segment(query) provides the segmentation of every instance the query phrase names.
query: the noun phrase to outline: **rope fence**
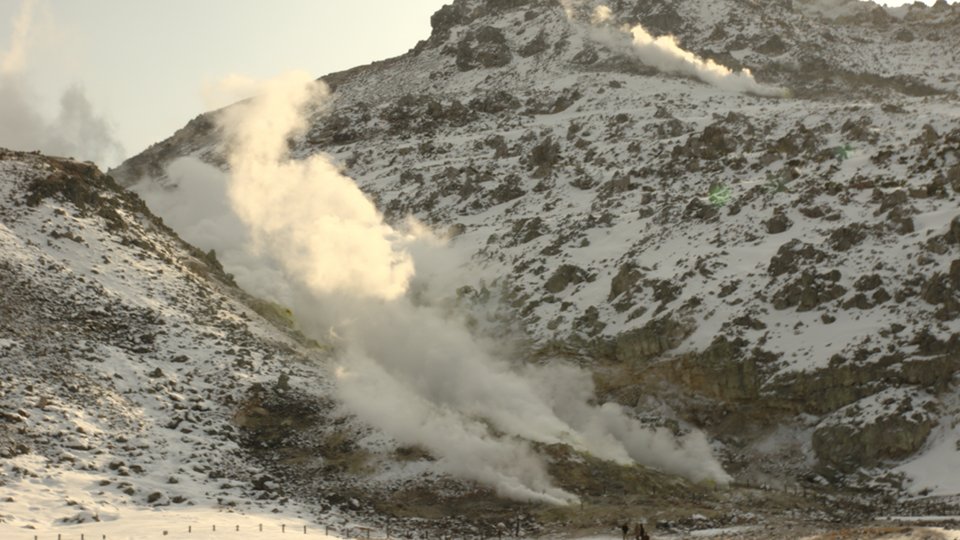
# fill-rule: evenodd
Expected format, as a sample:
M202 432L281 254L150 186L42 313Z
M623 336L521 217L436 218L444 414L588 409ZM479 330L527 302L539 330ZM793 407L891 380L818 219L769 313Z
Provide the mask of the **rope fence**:
M137 533L136 538L166 540L172 536L178 539L194 537L200 540L207 540L214 537L226 540L256 538L264 533L280 533L289 536L291 540L299 538L316 538L320 536L352 540L391 540L391 531L389 527L384 530L358 525L337 528L326 525L292 525L280 524L279 531L267 529L262 525L243 527L237 525L224 527L212 524L210 525L188 525L184 528L158 528L156 533L144 532ZM93 534L73 532L67 533L55 533L33 534L23 536L21 540L78 540L127 540L131 538L130 533L100 534ZM476 535L476 539L502 539L510 537L512 532L505 527L501 527L492 534ZM426 533L421 538L440 540L453 540L454 535L437 533L436 535Z
M373 528L361 526L353 526L337 529L328 525L310 527L306 525L291 525L281 524L279 532L283 534L289 534L292 540L298 537L317 535L321 534L327 537L342 538L348 540L360 540L390 538L389 529L385 533L370 535L377 532ZM264 532L264 524L259 524L254 528L247 527L242 532L240 525L218 529L216 524L208 526L202 526L187 525L185 530L181 528L162 528L157 530L156 537L160 540L171 535L196 535L202 538L208 538L213 532L227 540L237 538L236 533L243 533L240 538L253 537ZM130 537L129 533L119 533L112 536L107 534L67 533L47 533L24 536L24 540L53 540L55 535L55 540L124 540ZM154 536L146 533L139 533L138 538L150 538Z

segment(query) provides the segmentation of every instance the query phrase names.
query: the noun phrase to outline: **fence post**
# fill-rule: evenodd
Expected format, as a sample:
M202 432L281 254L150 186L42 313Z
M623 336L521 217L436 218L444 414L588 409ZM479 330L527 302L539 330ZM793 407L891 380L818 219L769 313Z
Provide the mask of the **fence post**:
M192 525L188 525L188 533L192 533Z
M285 524L282 524L282 533L285 533Z
M212 529L215 533L216 529L216 527L215 523L212 527Z
M329 526L327 525L325 525L325 536L329 536Z
M259 532L262 532L263 528L262 522L260 525L259 523Z
M307 534L307 527L305 524L303 528L304 530L304 534Z
M239 532L239 525L236 525L236 532Z

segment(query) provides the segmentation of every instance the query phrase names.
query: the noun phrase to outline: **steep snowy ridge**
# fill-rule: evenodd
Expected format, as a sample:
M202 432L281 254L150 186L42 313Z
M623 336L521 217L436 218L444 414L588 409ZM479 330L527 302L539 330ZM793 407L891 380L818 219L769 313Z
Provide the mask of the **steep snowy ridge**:
M87 163L2 150L0 154L0 351L4 373L0 382L0 451L3 473L0 479L0 522L5 538L16 527L29 526L42 531L55 524L113 520L139 508L247 508L259 496L258 509L283 508L271 486L264 484L264 473L241 448L242 434L233 420L236 408L256 382L273 389L282 372L295 387L308 378L312 389L323 385L322 355L299 344L294 334L272 326L246 305L257 303L234 287L214 259L181 242L133 196Z

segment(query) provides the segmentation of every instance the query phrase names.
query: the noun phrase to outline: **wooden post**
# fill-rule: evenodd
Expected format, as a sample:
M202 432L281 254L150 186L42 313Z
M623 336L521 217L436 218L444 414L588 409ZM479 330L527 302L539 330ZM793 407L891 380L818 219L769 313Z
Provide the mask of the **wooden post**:
M188 533L192 533L192 525L189 525L188 528Z
M216 525L212 525L212 531L215 532L216 530Z
M262 522L260 525L259 523L259 531L262 532L263 528Z
M304 530L304 534L307 534L307 527L305 524L303 527Z
M282 524L282 533L285 533L285 524Z
M325 536L329 536L329 526L327 525L325 525Z

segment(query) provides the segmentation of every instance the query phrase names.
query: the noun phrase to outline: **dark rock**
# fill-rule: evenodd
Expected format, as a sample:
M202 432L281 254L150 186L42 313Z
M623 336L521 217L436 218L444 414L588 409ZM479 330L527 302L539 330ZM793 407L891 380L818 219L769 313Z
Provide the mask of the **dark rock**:
M479 68L493 68L507 66L512 60L512 54L502 31L498 28L490 26L485 26L467 34L456 46L456 66L462 71L467 71Z
M545 32L542 29L537 36L520 48L518 52L520 56L525 58L537 55L546 51L549 49L549 44L547 41Z
M616 337L614 344L614 356L617 361L635 363L644 361L655 357L678 346L694 329L666 317L651 321L643 327L625 332Z
M884 460L901 460L914 454L923 446L936 423L925 414L917 413L908 416L897 411L892 411L864 424L842 423L820 427L815 430L813 436L813 448L820 462L844 472L852 472L861 467L874 467Z
M841 130L848 139L855 140L872 144L876 144L878 139L878 135L874 130L872 117L867 116L862 116L856 120L847 120L843 125Z
M949 244L960 244L960 214L952 219L949 230L944 236L945 241Z
M586 281L587 275L584 270L574 265L564 264L557 268L545 284L544 287L550 293L558 293L564 290L571 284L577 284Z
M960 162L950 168L947 173L946 180L951 186L955 192L960 193Z
M737 138L730 133L727 128L717 122L705 127L700 134L689 136L683 150L686 155L707 160L717 160L737 150Z
M755 48L757 52L770 56L777 56L783 54L788 50L788 46L779 35L774 35Z
M936 305L945 303L952 294L952 288L950 285L950 280L947 275L940 273L935 273L925 283L921 291L921 298L930 304Z
M590 337L597 336L607 325L600 320L599 310L594 306L590 306L585 311L583 315L574 320L573 326L576 330L585 334Z
M512 229L513 237L513 245L525 244L547 233L547 229L542 219L538 217L533 218L525 218L517 220L513 225Z
M835 270L824 274L805 269L799 277L782 288L774 294L771 301L775 309L781 310L791 307L796 307L798 311L809 311L822 304L838 299L845 294L846 289L835 282L839 280L840 272Z
M918 140L923 146L928 147L932 146L937 143L940 138L940 136L931 124L925 124L922 128L920 138L919 136Z
M854 284L854 288L858 291L865 291L874 289L882 285L882 279L878 274L862 275Z
M496 90L485 93L482 97L473 98L469 103L469 107L479 112L493 114L516 109L521 108L521 102L513 95L503 90Z
M777 234L782 233L789 229L792 225L792 221L787 217L785 213L779 212L775 212L772 217L764 222L768 233L771 234Z
M552 136L547 136L538 144L531 149L527 159L527 165L528 169L534 169L533 177L540 178L549 175L553 168L560 160L560 147L559 143L554 141Z
M857 293L851 298L842 304L843 310L848 310L853 308L862 309L869 309L873 306L868 299L865 294L861 293Z
M431 39L445 40L449 37L450 31L453 27L465 24L469 21L464 5L460 3L453 3L442 7L432 15L430 21L432 29Z
M860 224L853 224L851 225L842 227L832 230L828 238L828 242L833 249L837 251L846 251L857 245L866 238L865 228Z
M715 217L720 213L717 207L702 200L698 197L694 197L690 201L684 209L684 216L689 219L695 219L705 221Z
M878 288L872 296L874 304L877 305L884 303L888 301L892 298L890 294L883 288Z
M817 249L812 245L801 241L797 239L793 239L780 247L776 255L773 256L768 267L768 273L775 277L787 273L794 273L798 271L801 263L820 263L828 259L827 254Z
M632 263L623 263L616 275L612 279L608 297L608 301L612 301L622 294L626 293L629 294L636 291L636 286L643 277L643 273Z
M914 34L908 29L902 28L894 34L894 38L899 41L904 42L911 42L915 40Z

